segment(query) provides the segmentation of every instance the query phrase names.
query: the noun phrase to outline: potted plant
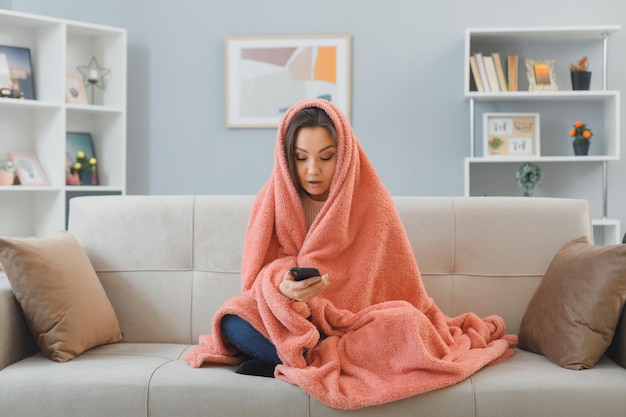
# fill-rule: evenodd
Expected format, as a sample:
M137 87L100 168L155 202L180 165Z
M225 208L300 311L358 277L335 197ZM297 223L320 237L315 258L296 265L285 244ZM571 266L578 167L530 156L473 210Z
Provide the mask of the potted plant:
M88 158L82 150L78 150L76 153L76 162L70 167L69 171L70 175L74 177L77 175L79 178L79 185L96 185L97 183L95 176L96 170L97 161L95 157Z
M590 87L591 71L588 70L588 58L585 56L576 63L570 65L570 71L572 83L572 90L589 90Z
M532 163L524 163L518 170L516 173L516 180L518 185L522 188L523 192L523 196L528 197L532 196L534 189L538 186L542 179L542 172L539 166Z
M573 127L570 131L570 135L573 139L573 143L574 151L575 155L587 155L591 138L593 134L589 128L580 119L574 123Z

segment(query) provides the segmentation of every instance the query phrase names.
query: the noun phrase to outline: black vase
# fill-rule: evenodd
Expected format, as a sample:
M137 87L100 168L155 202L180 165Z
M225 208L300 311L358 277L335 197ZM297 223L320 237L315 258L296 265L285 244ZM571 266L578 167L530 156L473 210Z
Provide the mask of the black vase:
M571 71L572 90L590 90L591 71Z
M574 151L575 155L579 156L583 156L588 155L588 152L590 143L589 141L585 141L583 142L575 142L573 143Z

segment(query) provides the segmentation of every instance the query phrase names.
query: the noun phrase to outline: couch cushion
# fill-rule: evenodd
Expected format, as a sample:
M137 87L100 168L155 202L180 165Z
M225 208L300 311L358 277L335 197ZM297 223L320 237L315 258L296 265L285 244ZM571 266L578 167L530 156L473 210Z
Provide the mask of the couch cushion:
M626 297L626 245L594 246L584 237L566 243L554 257L527 308L520 327L519 346L529 351L544 354L560 366L571 369L583 369L593 367L611 343Z
M64 363L59 363L48 360L40 353L9 366L0 372L0 416L38 417L101 416L147 416L153 413L147 409L148 392L151 378L155 371L167 363L178 358L187 346L160 344L118 343L97 347L88 351L71 361Z
M475 416L486 417L520 416L531 417L562 417L585 416L623 417L626 406L626 397L623 390L626 385L626 371L603 356L594 368L578 372L558 366L544 356L518 349L514 356L494 366L488 366L471 377L475 394Z
M4 265L9 282L20 305L30 329L44 355L53 361L64 362L95 346L120 341L122 337L115 313L98 278L95 273L87 256L73 236L62 230L54 236L46 239L22 238L0 238L0 260Z
M309 410L310 398L300 387L272 378L263 378L236 374L234 366L222 366L206 365L201 368L192 368L182 359L165 364L157 369L151 378L148 405L151 417L166 417L184 415L189 417L212 416L242 416L306 417L310 415Z

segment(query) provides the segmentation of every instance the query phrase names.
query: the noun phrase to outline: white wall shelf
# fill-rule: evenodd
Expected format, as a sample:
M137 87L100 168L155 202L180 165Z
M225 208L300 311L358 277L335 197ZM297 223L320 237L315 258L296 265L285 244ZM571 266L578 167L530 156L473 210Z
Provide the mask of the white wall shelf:
M574 99L579 101L588 100L596 101L614 97L620 93L617 91L567 91L545 92L531 92L527 91L505 92L482 92L470 91L465 94L465 98L472 98L477 101L518 101L530 100L553 101L570 100Z
M607 217L607 163L621 159L620 139L620 91L607 90L607 74L608 38L621 27L613 25L602 26L487 28L470 28L466 30L465 44L464 97L469 103L470 116L469 125L470 154L464 161L464 192L466 196L495 195L522 195L514 180L518 166L526 162L537 163L545 174L538 195L589 199L594 233L598 235L601 245L621 242L620 222ZM540 113L541 155L529 157L483 157L483 138L482 113L517 113ZM505 56L518 55L518 92L485 92L471 91L469 57L478 51L487 54L498 52ZM528 91L525 61L527 59L554 59L558 91ZM594 133L590 154L586 156L574 156L568 131L575 120L584 120ZM572 91L569 76L569 65L583 57L588 55L592 73L592 85L589 91ZM574 184L571 178L578 178Z
M36 155L49 182L49 186L0 186L0 235L45 237L65 228L67 215L67 200L75 195L104 194L126 194L126 139L127 33L124 29L22 13L0 9L0 45L30 48L36 96L35 100L0 99L0 159L6 159L7 152L32 152ZM98 161L98 186L69 186L65 184L66 160L66 135L67 131L91 133L96 157ZM88 65L92 57L96 57L99 65L110 69L110 73L104 80L105 89L94 88L93 104L84 105L68 104L65 99L66 74L79 74L77 67ZM92 89L86 88L89 98Z

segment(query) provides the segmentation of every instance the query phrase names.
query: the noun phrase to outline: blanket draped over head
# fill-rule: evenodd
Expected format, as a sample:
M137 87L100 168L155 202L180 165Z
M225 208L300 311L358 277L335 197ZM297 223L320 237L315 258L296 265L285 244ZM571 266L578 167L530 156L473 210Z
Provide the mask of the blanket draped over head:
M397 400L458 383L486 365L501 361L513 354L517 337L505 334L505 322L496 315L481 319L471 312L453 318L446 316L426 293L414 255L393 202L341 111L328 101L312 99L300 102L288 110L279 127L275 149L273 172L253 203L244 247L242 266L242 294L225 302L213 319L212 334L201 336L199 346L184 357L191 366L199 367L204 363L240 363L244 357L221 335L220 322L224 314L236 314L246 320L275 344L283 364L276 367L275 377L299 386L316 399L329 406L342 409L356 409ZM305 107L320 107L330 116L336 128L338 138L337 163L328 198L308 231L302 204L289 173L284 147L287 126L297 112ZM322 274L329 274L329 286L319 295L307 303L291 301L277 290L286 272L292 266L317 267Z

